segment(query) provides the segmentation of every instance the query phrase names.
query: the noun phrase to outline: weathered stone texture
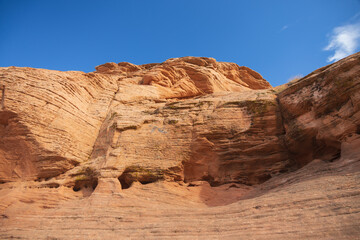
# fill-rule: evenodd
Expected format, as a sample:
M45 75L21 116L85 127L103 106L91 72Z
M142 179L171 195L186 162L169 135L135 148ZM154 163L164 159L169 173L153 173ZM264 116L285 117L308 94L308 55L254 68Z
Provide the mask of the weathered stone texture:
M0 68L0 86L5 84L0 118L0 238L43 239L171 239L175 238L184 239L356 239L360 234L360 181L360 52L336 63L317 70L302 79L274 88L255 71L232 63L218 62L211 58L189 57L170 59L162 63L139 65L128 63L108 63L98 66L95 73L66 72L14 67Z

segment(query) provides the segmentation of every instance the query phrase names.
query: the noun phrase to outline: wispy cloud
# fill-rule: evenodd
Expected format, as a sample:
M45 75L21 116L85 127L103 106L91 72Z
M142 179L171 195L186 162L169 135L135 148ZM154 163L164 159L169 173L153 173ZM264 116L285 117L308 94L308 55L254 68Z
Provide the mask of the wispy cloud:
M334 51L334 54L327 59L328 63L329 62L337 61L347 56L356 52L359 46L360 42L360 22L357 23L345 25L334 28L330 37L328 45L323 50L330 51Z
M286 30L289 26L288 25L284 25L281 29L281 31L282 31Z
M351 21L357 21L360 17L360 11L356 13L350 20Z
M291 82L294 81L294 82L304 77L302 74L297 74L297 75L290 77L287 81L287 82Z

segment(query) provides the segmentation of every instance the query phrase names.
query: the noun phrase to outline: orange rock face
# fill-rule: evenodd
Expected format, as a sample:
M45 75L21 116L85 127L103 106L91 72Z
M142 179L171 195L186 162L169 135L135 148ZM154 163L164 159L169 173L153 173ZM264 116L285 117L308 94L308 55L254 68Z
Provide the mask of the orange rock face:
M249 89L266 89L271 88L270 84L258 73L246 67L241 67L234 63L218 62L212 58L183 57L181 58L170 59L160 64L147 64L138 66L128 63L108 63L95 67L98 73L108 74L121 76L125 81L138 83L142 85L147 85L156 86L160 98L187 98L217 92L240 92Z
M108 63L98 66L95 73L65 72L16 67L0 68L0 85L3 84L0 117L0 238L50 239L82 239L86 237L94 239L143 238L165 239L170 238L285 239L353 239L359 236L360 206L359 174L360 170L360 77L360 54L356 54L336 63L320 69L297 81L274 88L255 71L232 63L218 62L211 58L186 57L171 59L159 64L136 65L129 63Z
M87 74L76 72L63 72L26 68L2 68L0 73L1 83L5 85L5 91L4 108L0 113L1 122L0 129L1 140L0 145L0 182L4 182L20 180L32 180L53 177L63 173L86 160L90 155L100 127L107 113L107 108L111 101L117 88L116 78L91 73Z

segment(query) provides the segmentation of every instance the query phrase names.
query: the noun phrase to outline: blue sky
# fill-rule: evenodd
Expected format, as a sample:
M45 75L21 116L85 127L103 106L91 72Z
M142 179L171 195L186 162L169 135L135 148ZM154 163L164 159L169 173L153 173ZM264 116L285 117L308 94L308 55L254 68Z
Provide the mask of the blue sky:
M307 74L314 70L359 50L360 30L360 0L290 0L284 1L252 0L137 0L119 1L63 0L59 1L51 0L0 0L0 66L24 66L60 70L78 70L86 72L94 71L95 66L108 62L120 62L124 61L139 64L162 62L169 58L185 56L198 56L213 57L219 61L234 62L242 66L247 66L257 71L274 86L285 83L294 76Z

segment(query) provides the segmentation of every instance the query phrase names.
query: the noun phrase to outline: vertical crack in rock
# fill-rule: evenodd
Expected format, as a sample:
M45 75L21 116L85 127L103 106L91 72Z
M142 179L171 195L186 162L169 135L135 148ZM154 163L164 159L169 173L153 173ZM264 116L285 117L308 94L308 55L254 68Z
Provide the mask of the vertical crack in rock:
M102 120L101 124L98 131L96 139L92 147L92 150L89 156L89 159L96 158L99 154L100 153L95 153L94 151L97 147L99 144L99 138L102 134L100 133L105 130L104 129L108 127L108 122L106 121L112 121L114 116L107 117L109 116L111 111L111 107L114 101L115 101L115 97L119 92L120 87L119 86L118 81L120 81L120 79L118 79L117 82L117 88L114 92L110 102L109 103L106 109L106 114ZM112 139L114 131L111 131L112 135L106 134L104 135L109 136L108 139ZM110 129L115 131L116 127L114 127ZM110 147L110 143L106 146ZM107 154L103 152L102 154L106 154L105 155ZM104 151L107 152L107 151L108 150Z
M0 89L2 93L0 106L2 111L3 110L5 109L5 85L2 85Z
M278 119L281 124L281 128L280 126L281 131L281 135L279 137L281 140L283 147L285 148L288 155L288 159L289 163L288 164L284 169L280 170L280 173L284 173L284 172L296 170L297 166L297 164L288 146L288 142L286 141L287 129L286 131L285 121L285 117L283 112L284 110L279 99L279 97L277 93L276 96L276 102L279 109Z

